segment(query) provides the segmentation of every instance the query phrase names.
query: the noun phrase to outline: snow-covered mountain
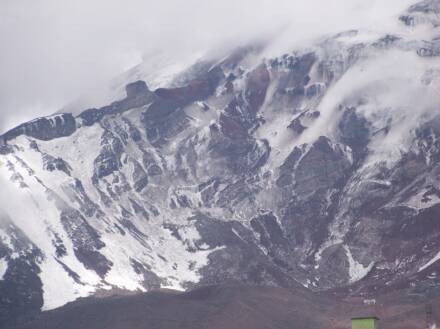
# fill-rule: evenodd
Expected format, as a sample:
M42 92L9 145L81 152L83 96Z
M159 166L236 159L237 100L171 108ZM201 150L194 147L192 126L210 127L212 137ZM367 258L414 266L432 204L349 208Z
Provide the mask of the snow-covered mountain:
M139 80L126 85L126 97L105 107L88 109L78 114L62 113L24 123L0 137L0 320L27 312L52 309L80 297L115 289L144 291L162 287L185 289L200 285L232 281L288 287L304 286L314 290L346 288L365 293L398 285L423 287L439 283L440 254L440 76L439 1L430 0L412 6L400 17L401 27L398 33L386 34L354 30L324 37L307 47L273 57L265 57L269 44L239 48L223 58L203 58L188 68L172 74L166 72L165 87L149 90L147 82ZM142 70L134 68L128 76L142 77Z

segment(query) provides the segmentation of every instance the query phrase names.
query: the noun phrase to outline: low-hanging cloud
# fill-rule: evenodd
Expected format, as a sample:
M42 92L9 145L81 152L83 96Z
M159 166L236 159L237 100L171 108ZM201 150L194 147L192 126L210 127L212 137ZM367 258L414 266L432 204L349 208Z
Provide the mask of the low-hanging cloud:
M356 28L362 28L390 30L397 24L397 16L414 1L408 0L311 0L307 1L299 0L164 0L160 1L144 0L81 0L70 1L48 0L1 0L0 5L0 40L2 47L0 55L0 132L14 125L37 116L53 113L82 94L91 93L143 59L148 60L148 55L162 53L169 57L177 58L213 49L226 49L260 38L273 38L272 52L286 51L320 35Z

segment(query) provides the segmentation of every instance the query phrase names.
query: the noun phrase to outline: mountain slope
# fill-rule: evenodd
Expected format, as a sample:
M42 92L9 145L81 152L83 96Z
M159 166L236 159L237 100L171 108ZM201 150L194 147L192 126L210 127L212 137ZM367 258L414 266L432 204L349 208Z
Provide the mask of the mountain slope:
M421 23L435 35L436 25L432 13L436 11L436 1L424 1L401 16L402 28L399 34L378 35L367 31L350 31L323 38L310 47L267 59L264 46L244 47L221 59L205 59L175 77L175 84L152 91L143 80L127 84L125 98L102 108L87 109L78 115L64 113L27 122L0 137L0 176L2 188L0 206L0 320L57 307L78 298L113 289L146 291L159 288L187 289L201 285L235 281L294 288L304 286L314 290L340 288L368 294L387 287L428 286L438 284L440 233L438 214L440 210L439 149L440 122L438 114L440 60L437 56L437 39L428 40L417 28Z

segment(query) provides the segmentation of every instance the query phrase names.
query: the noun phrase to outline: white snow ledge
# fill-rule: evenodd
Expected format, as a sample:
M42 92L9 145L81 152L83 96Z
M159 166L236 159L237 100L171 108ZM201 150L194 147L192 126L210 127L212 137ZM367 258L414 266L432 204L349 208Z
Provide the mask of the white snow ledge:
M421 267L419 268L418 272L420 272L424 270L439 260L440 260L440 252L438 252L436 256L435 256L427 263Z
M8 263L6 259L5 258L1 258L0 261L0 280L4 280L3 279L8 267Z

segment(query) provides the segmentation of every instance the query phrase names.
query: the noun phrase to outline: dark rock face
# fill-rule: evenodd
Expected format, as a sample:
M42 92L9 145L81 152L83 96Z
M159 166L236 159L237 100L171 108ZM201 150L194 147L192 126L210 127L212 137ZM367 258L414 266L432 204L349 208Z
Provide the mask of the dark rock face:
M82 213L86 214L89 216L95 215L99 217L103 215L96 209L98 207L90 201L84 191L81 182L77 181L71 186L67 186L62 188L71 202L80 204L79 210L68 205L58 194L51 190L47 190L47 197L51 200L53 200L56 207L60 213L60 222L73 245L73 251L78 260L88 269L95 271L99 275L103 278L113 264L108 260L98 251L106 245L101 240L99 234L88 222ZM56 252L64 256L66 251L62 241L56 233L50 232L54 237L53 243L56 248ZM70 270L70 275L78 276L74 271Z
M295 108L300 104L302 100L308 97L313 98L313 87L309 86L310 80L309 73L317 59L314 53L283 55L282 57L272 60L269 63L272 70L273 78L277 81L278 85L275 96L279 104L284 107Z
M296 187L295 189L297 194L306 196L310 193L321 190L323 188L327 189L335 185L343 178L346 171L351 165L349 156L344 149L345 148L338 145L332 145L331 141L324 137L320 137L313 145L309 151L302 158L296 166L295 175Z
M146 105L151 102L155 99L155 95L148 88L144 81L136 81L126 86L126 98L122 100L114 102L110 105L97 109L88 109L82 112L79 116L80 119L82 119L82 125L90 126L98 122L107 115L119 114L131 109L139 107Z
M321 136L308 150L295 148L281 167L281 174L278 180L279 184L286 185L287 180L291 182L297 195L304 197L316 191L323 189L328 189L336 185L344 176L344 175L351 166L350 150L341 145L334 145L328 138ZM286 175L292 175L291 179L286 178Z
M313 111L307 110L302 112L294 118L288 126L288 128L292 129L295 133L299 135L303 133L320 115L320 111Z
M406 14L401 15L399 18L403 23L409 26L413 26L424 23L429 23L437 27L439 23L437 15L440 9L440 6L437 0L425 0L417 3L413 5L408 9Z
M95 160L95 171L94 175L95 179L103 178L118 170L122 166L121 161L121 155L123 151L123 145L120 139L115 136L110 132L106 131L101 138L101 145L102 147L99 156Z
M62 211L60 220L69 235L74 243L75 244L74 249L75 254L79 261L83 263L86 268L94 270L99 276L104 276L110 268L112 264L101 254L99 253L99 249L103 248L105 245L100 239L98 234L77 211L70 209L64 204L64 207L68 209Z
M41 285L41 281L38 275L40 269L34 263L28 262L26 259L8 260L8 272L0 284L0 290L1 294L0 301L2 305L0 312L0 319L2 323L6 323L13 319L24 319L29 318L38 314L43 304ZM38 254L32 254L28 257L36 257Z
M161 98L173 102L177 106L182 107L192 102L205 99L213 93L219 84L220 80L224 78L223 73L220 67L215 67L204 75L198 78L188 82L188 84L182 87L174 88L160 88L155 91L155 94Z
M247 85L245 91L245 97L248 103L250 108L250 112L255 114L259 110L263 103L266 97L266 93L269 86L270 80L270 75L266 65L262 64L250 73L247 79Z
M137 81L132 83L131 83L126 86L126 91L127 99L133 99L149 93L149 89L144 81Z
M277 252L281 254L279 255L274 254L270 256L275 258L274 260L283 267L288 265L280 259L285 255L284 253L289 250L289 242L285 235L285 234L277 220L277 219L274 215L269 213L270 214L264 214L252 219L250 223L253 230L259 235L260 245L267 249L271 253Z
M274 268L271 261L256 247L258 243L253 236L251 232L240 223L236 222L223 223L219 222L214 222L207 218L199 218L196 223L198 229L202 237L203 241L213 248L223 246L223 248L214 252L209 256L210 266L202 269L203 279L201 284L211 284L215 282L223 282L248 281L263 285L269 282L279 282L291 286L297 284L289 278L284 271L278 268Z
M242 140L233 138L229 136L219 135L214 135L209 145L210 151L216 156L226 161L225 165L233 172L239 174L251 170L255 170L264 165L269 155L270 151L268 143L264 141L257 141L251 138L246 138ZM225 131L226 134L230 134L230 131Z
M187 85L177 88L160 88L154 92L157 97L156 101L152 103L142 115L142 121L146 130L148 140L154 145L161 145L167 140L172 138L184 130L188 125L188 117L181 111L184 107L193 102L205 99L213 93L217 87L220 81L224 78L223 73L220 67L215 67L196 79L189 81Z
M47 154L43 154L42 156L44 164L44 169L51 172L57 170L62 171L69 175L70 173L71 168L69 168L69 165L61 158L60 157L56 158L51 156Z
M437 40L436 42L427 43L425 47L421 47L421 48L417 50L417 54L422 57L436 57L440 56L440 44Z
M21 230L17 228L3 212L0 212L0 226L5 233L11 237L11 245L6 244L0 239L0 259L6 260L7 264L7 269L0 281L0 323L5 324L11 320L20 318L24 320L37 314L43 304L42 291L42 284L39 275L40 270L38 266L38 262L43 256L40 250L28 240ZM20 252L18 257L10 257L13 255L11 247Z
M72 114L67 113L45 118L40 118L27 123L25 123L9 131L3 135L3 139L6 141L13 139L21 135L25 135L31 137L41 140L49 140L61 137L69 136L75 132L76 128L76 121Z
M368 121L364 118L358 115L353 107L345 110L341 119L338 126L341 136L341 141L352 149L355 158L363 158L365 155L367 145L370 139L370 130Z
M283 69L287 69L288 73L281 78L280 85L281 92L287 88L293 89L303 87L308 84L310 80L309 73L312 66L316 60L316 55L313 53L307 53L307 54L296 56L289 55L285 55L280 59L273 61L271 65L278 70Z
M275 252L283 262L294 268L293 260L302 259L303 264L315 263L314 255L330 234L329 227L334 218L334 210L332 205L337 196L337 192L345 183L348 177L347 173L352 170L352 158L346 146L334 144L327 138L321 136L315 143L308 148L295 148L280 168L280 175L276 184L283 189L286 199L286 207L280 220L284 235L277 234L277 239L284 242L281 244L272 239ZM323 268L330 264L333 268L327 268L324 273L331 273L331 275L323 275L320 281L321 285L338 285L347 280L347 273L342 273L337 269L346 267L345 252L340 248L333 247L327 250L322 255L320 263ZM331 283L324 278L331 278Z

